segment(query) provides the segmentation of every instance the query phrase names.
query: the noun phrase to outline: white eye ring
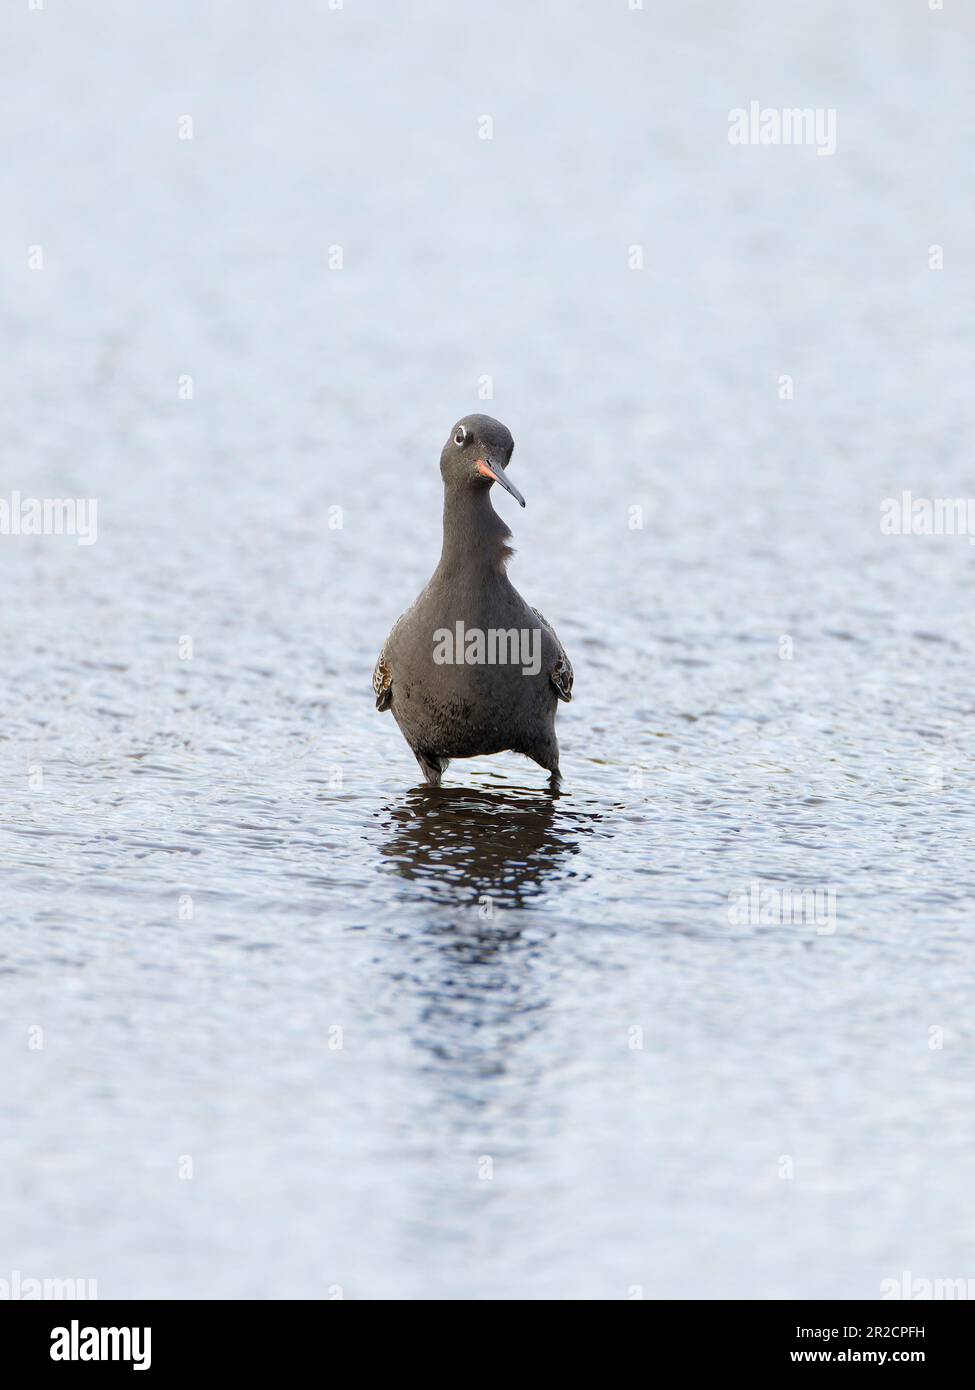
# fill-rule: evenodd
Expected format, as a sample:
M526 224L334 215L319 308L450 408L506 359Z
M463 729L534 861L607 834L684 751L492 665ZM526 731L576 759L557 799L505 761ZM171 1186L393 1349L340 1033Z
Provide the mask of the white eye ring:
M454 438L454 442L458 447L462 447L466 440L466 431L464 427L460 426L455 433Z

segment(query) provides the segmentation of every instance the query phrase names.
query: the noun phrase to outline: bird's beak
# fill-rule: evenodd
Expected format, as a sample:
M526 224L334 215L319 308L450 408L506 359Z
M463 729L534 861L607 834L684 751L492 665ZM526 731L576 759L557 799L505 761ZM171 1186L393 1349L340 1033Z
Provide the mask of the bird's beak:
M475 466L480 474L498 483L516 499L523 508L526 506L525 500L520 492L508 478L503 468L499 463L477 459Z

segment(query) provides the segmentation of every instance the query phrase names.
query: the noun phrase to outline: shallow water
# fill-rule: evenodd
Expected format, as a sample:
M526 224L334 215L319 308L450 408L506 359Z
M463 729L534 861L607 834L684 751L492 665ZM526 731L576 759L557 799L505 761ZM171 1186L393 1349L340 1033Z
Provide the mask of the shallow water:
M100 1296L591 1297L877 1297L884 1278L973 1276L973 835L972 550L966 537L882 536L882 499L971 493L971 16L909 4L765 6L400 5L395 17L348 3L245 16L235 6L174 4L135 19L121 3L5 14L1 187L7 364L0 393L8 491L99 499L98 541L0 536L4 684L0 1060L0 1277L97 1278ZM511 471L529 506L496 500L515 531L514 583L554 623L575 664L576 696L559 714L565 793L553 797L540 768L512 756L452 765L442 791L427 792L391 718L373 711L370 670L390 624L428 577L439 549L439 448L455 418L480 408L506 421L518 441ZM837 107L838 149L730 147L727 112L750 102ZM796 923L731 910L748 885L811 890L836 909ZM927 270L930 245L945 246L945 270Z

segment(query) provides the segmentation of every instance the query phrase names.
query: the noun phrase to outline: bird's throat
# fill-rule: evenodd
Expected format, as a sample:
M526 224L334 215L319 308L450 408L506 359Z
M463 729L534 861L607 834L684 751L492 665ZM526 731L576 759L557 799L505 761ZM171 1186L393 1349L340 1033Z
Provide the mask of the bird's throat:
M468 573L479 570L489 573L504 573L506 563L512 552L507 543L511 535L509 528L494 510L490 500L490 488L462 485L445 488L443 520L443 545L440 568L443 573Z

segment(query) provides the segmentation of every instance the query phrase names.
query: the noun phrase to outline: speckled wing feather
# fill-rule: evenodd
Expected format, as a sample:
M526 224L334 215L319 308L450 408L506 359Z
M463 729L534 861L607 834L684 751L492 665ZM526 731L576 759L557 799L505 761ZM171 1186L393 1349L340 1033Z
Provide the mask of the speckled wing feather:
M557 635L552 627L538 610L534 608L532 610L556 642L558 649L558 655L556 663L549 675L559 698L565 702L571 702L574 676L572 665Z
M373 675L373 687L376 697L376 709L383 712L390 707L392 696L392 671L387 661L386 654L386 647L384 646L375 667Z
M392 693L393 671L389 654L395 636L414 606L397 619L384 643L373 673L373 687L376 697L376 709L383 712L391 707Z

